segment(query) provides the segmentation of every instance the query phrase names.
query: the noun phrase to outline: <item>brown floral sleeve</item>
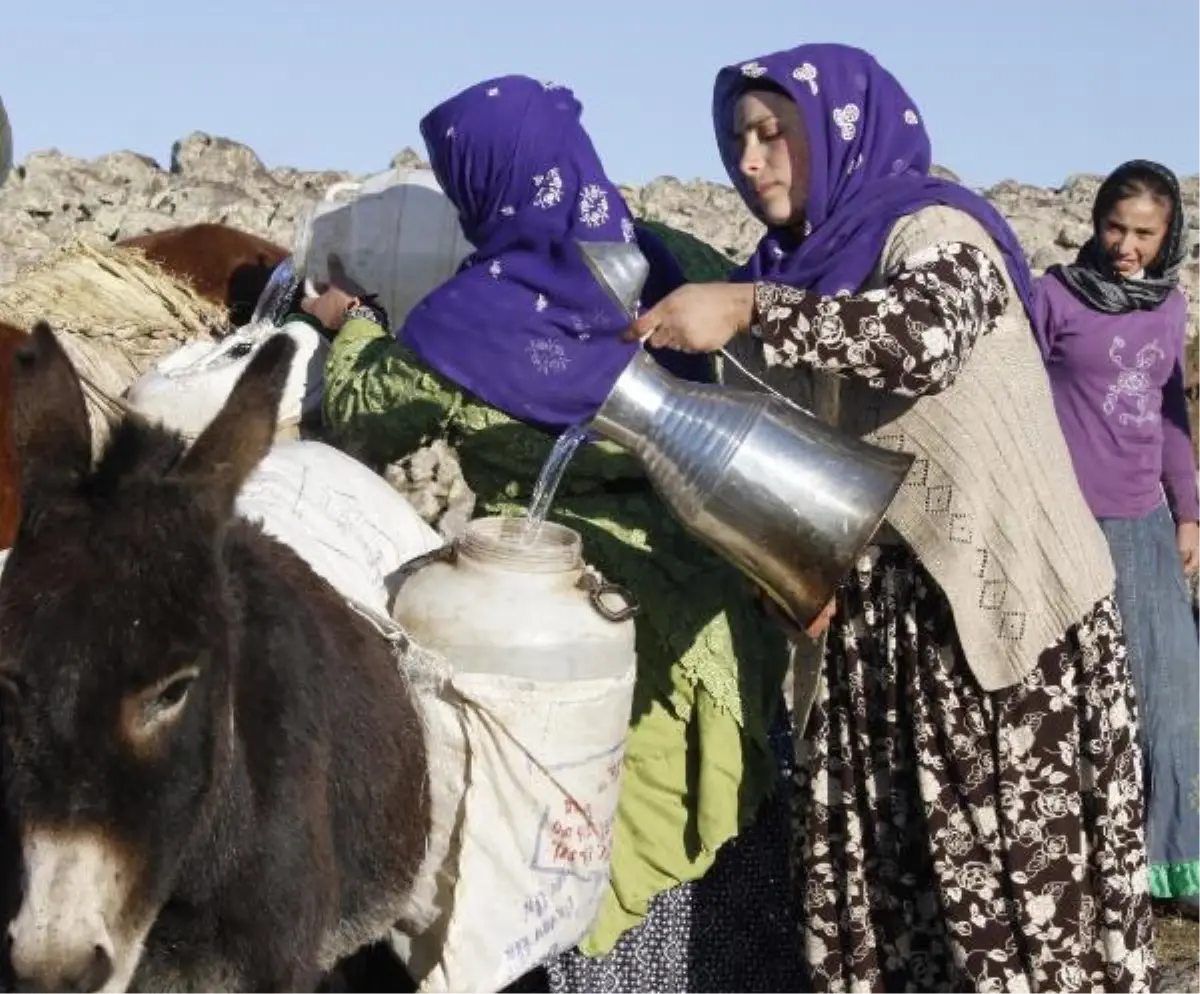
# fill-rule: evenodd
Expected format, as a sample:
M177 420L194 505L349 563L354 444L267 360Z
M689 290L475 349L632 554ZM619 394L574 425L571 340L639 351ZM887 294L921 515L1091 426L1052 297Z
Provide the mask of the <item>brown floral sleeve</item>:
M909 256L889 277L886 287L850 295L825 296L772 283L758 283L755 288L756 312L752 332L763 340L765 362L770 366L794 367L802 362L824 371L861 377L873 388L908 396L935 393L948 387L968 358L978 337L988 332L1008 304L1009 290L993 262L975 245L940 241Z

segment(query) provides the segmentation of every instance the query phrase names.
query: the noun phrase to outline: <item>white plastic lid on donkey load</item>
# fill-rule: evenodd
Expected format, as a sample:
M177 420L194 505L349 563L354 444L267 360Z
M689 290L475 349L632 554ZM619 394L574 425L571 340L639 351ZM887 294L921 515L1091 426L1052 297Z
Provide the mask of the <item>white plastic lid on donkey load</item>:
M329 257L336 254L350 277L386 309L392 329L397 328L417 301L451 277L472 248L461 231L457 210L443 192L432 171L425 168L395 168L363 180L333 184L322 198L298 216L292 248L296 271L304 277L306 292L311 297L329 280Z

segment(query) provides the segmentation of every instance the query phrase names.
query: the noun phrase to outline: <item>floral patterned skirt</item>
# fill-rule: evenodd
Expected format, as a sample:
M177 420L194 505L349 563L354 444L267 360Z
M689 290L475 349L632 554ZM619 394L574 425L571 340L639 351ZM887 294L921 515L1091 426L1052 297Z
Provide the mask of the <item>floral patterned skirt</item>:
M1109 597L1045 653L1025 682L994 694L982 691L965 663L946 598L907 548L872 549L851 581L843 586L825 653L825 679L798 747L795 800L796 881L809 983L815 991L1141 991L1152 990L1155 966L1143 818L1142 766L1136 731L1137 714L1118 611Z

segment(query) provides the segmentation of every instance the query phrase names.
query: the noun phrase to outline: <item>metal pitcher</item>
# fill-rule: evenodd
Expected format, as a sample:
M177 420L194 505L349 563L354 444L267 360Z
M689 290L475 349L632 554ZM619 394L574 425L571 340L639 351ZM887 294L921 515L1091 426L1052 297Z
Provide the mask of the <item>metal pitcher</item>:
M913 462L913 456L884 449L829 426L779 397L762 392L681 380L664 369L644 350L637 351L587 429L635 454L672 513L694 534L763 587L804 628L815 619L872 538ZM628 312L641 289L612 284L606 288ZM613 269L602 265L592 267L602 284Z

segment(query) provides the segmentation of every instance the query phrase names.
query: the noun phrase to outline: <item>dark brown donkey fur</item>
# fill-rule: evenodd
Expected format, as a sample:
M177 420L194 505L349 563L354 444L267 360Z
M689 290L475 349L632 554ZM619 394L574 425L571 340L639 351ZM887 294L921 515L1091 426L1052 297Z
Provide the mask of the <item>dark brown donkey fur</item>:
M400 913L423 854L428 827L427 763L419 717L385 641L295 554L234 514L235 496L269 447L294 345L283 335L271 339L253 359L218 416L189 450L171 433L128 419L93 469L82 391L69 361L44 323L17 357L13 431L21 473L22 518L0 584L0 694L5 804L20 837L25 872L22 904L9 929L12 965L20 990L79 990L312 990L333 961L383 934Z

